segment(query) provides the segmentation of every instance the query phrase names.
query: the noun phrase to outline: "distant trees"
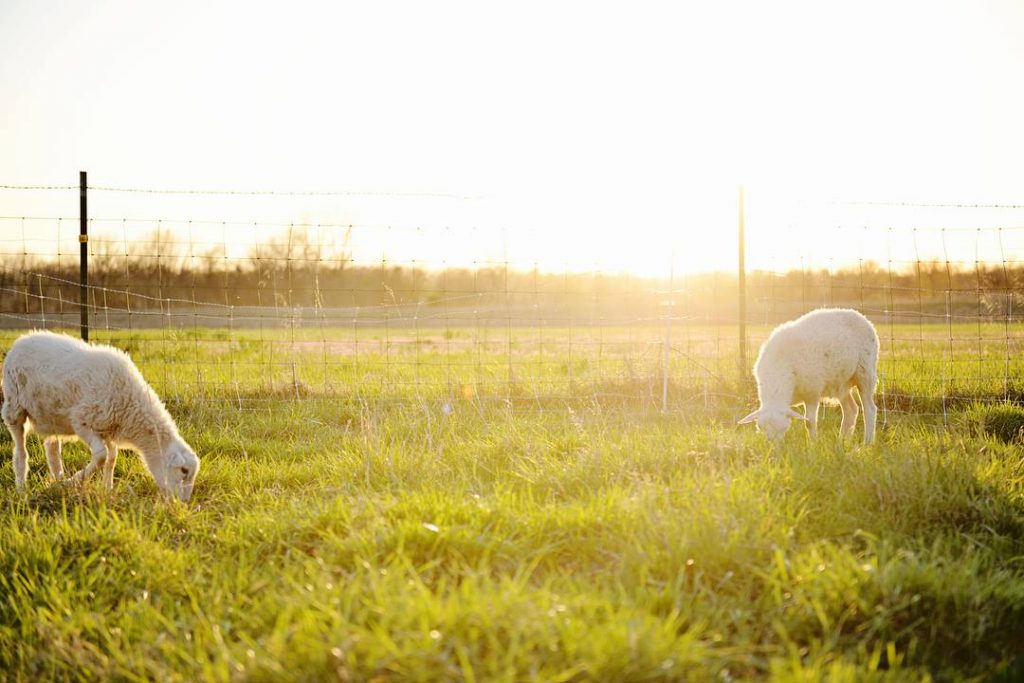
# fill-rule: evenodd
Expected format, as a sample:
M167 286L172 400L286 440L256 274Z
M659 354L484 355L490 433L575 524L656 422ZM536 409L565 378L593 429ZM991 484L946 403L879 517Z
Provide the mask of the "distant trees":
M89 272L91 304L108 309L134 311L209 305L324 308L412 306L514 311L517 322L575 323L647 318L654 322L670 315L700 322L730 322L736 319L738 291L736 273L678 274L672 282L623 274L522 271L508 265L432 270L383 260L373 264L353 262L347 232L327 242L297 226L249 249L244 257L230 256L222 246L197 250L165 232L132 243L95 239L91 244ZM771 323L821 305L850 306L878 314L979 315L1003 318L1024 312L1024 267L1000 263L964 268L937 261L909 263L896 270L869 261L832 270L816 269L748 273L748 319ZM0 315L56 313L78 310L78 259L64 255L60 260L29 254L0 255Z

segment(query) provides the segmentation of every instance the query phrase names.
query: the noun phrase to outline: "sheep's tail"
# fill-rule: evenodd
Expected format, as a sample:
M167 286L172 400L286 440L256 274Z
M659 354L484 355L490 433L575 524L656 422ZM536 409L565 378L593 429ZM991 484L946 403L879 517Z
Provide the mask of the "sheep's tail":
M7 349L2 349L0 352L0 407L1 409L5 401L4 384L5 369L4 363L7 353Z
M862 377L877 377L877 367L879 355L879 347L877 338L876 336L874 345L873 343L868 349L866 353L862 353L858 359L857 368L857 374Z

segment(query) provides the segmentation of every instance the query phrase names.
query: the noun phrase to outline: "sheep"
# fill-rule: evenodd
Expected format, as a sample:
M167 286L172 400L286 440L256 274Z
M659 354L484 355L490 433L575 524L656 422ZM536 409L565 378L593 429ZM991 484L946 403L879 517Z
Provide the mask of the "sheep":
M33 430L42 437L50 473L54 481L63 480L64 473L60 450L62 437L78 437L91 450L91 461L70 480L75 483L86 480L101 465L107 490L113 488L113 473L119 447L133 448L138 451L160 489L185 501L189 501L200 464L198 457L181 436L166 408L126 353L110 346L92 345L66 335L37 331L22 335L12 345L3 361L1 386L4 399L1 414L14 442L13 460L16 488L24 490L28 470L25 434Z
M825 309L815 310L775 328L761 348L753 370L758 384L759 408L740 420L739 425L755 421L759 430L772 440L780 440L787 430L792 417L807 421L811 436L816 437L818 405L822 399L837 399L842 409L841 433L844 437L853 434L859 410L852 392L854 386L858 389L864 409L864 442L870 444L874 438L877 411L873 396L877 383L878 337L872 323L860 313L851 309ZM805 403L804 416L792 409L794 403Z

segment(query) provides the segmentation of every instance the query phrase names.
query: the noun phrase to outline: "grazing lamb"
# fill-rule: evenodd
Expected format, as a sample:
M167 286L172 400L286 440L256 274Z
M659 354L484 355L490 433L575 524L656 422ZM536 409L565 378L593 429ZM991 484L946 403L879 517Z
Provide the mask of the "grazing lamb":
M754 368L761 407L740 420L739 425L756 421L758 429L772 440L780 440L787 430L791 417L806 420L812 437L816 436L818 407L821 399L837 398L842 410L841 432L845 437L853 433L859 410L851 389L858 389L864 408L864 442L873 442L876 422L876 408L873 395L877 382L877 361L879 353L879 341L873 325L860 313L851 309L818 309L775 328L762 346ZM796 403L805 403L805 415L801 415L790 407Z
M63 479L63 465L60 453L60 437L76 436L91 448L91 462L71 479L75 482L83 481L102 465L106 489L112 489L114 467L119 446L137 449L159 488L186 501L190 498L200 463L196 455L179 434L174 422L157 395L146 382L127 354L113 347L87 344L69 336L40 331L23 335L14 342L3 361L2 386L4 401L1 413L14 442L13 461L16 485L20 490L25 487L27 472L26 431L34 430L42 437L50 471L54 480Z

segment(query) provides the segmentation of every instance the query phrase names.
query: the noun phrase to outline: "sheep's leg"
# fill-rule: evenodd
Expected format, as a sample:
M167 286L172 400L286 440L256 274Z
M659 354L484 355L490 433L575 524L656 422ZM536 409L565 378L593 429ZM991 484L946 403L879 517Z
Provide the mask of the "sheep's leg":
M842 411L841 434L844 438L849 437L853 433L859 413L859 408L853 395L852 387L842 394L839 400Z
M877 377L865 375L857 378L858 389L864 409L864 441L867 445L873 442L876 428L877 410L873 395L876 387Z
M107 449L106 459L104 463L104 483L107 490L112 490L113 486L113 479L114 469L118 453L117 447L112 443L107 443L106 447Z
M816 400L805 402L805 416L807 420L809 433L812 438L816 438L817 434L817 424L819 404L819 400L815 399Z
M107 448L105 443L101 437L90 430L80 425L73 424L74 431L79 438L90 447L92 457L90 462L81 470L72 477L72 482L79 483L89 478L97 468L105 463L107 456Z
M64 473L63 465L61 455L61 445L58 437L50 436L44 440L44 447L51 477L55 482L63 479Z
M15 477L16 488L20 490L25 488L28 470L27 452L25 441L25 428L24 419L6 423L12 438L14 444L13 455L13 466Z

